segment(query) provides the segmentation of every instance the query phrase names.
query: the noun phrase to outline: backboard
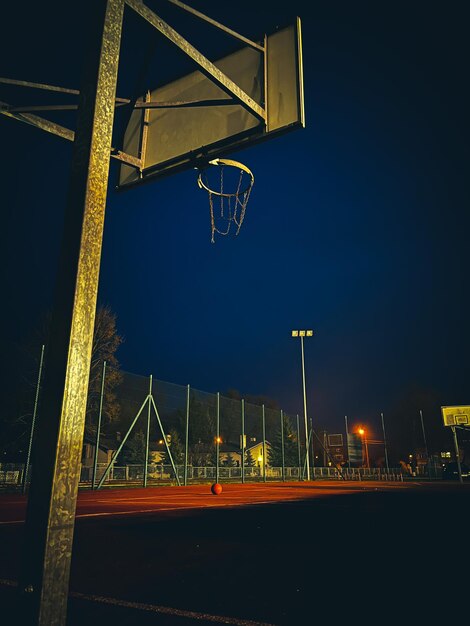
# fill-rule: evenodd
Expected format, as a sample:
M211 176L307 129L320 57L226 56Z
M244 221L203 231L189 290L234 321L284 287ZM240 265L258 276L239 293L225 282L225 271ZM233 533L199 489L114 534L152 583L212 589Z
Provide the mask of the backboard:
M461 426L470 427L470 406L447 406L441 408L444 424L444 426Z
M334 448L337 447L342 447L343 445L343 436L340 432L340 434L328 434L328 447Z
M252 109L246 106L212 77L202 68L154 90L141 98L131 116L124 136L123 151L142 160L141 170L124 164L120 166L118 189L125 189L181 170L204 166L210 161L277 135L306 125L304 117L301 23L298 17L294 24L265 37L263 42L256 47L248 45L212 64L250 99L256 104Z

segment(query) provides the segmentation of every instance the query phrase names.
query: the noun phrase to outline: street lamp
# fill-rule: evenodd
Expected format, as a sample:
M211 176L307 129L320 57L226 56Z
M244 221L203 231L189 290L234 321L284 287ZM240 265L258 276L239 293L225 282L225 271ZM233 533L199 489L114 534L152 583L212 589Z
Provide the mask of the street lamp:
M370 469L369 456L368 451L368 447L365 428L361 427L358 430L359 435L362 437L366 455L366 465L368 469Z
M300 337L301 341L301 348L302 370L303 391L304 409L305 432L306 462L307 480L310 481L310 472L308 442L308 429L307 406L306 396L305 375L304 350L304 345L303 343L304 337L313 337L313 330L292 330L292 337Z

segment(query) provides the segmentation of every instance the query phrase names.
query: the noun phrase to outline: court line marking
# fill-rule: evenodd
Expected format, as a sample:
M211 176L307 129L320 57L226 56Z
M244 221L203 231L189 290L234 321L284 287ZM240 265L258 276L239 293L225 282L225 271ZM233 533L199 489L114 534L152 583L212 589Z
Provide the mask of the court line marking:
M234 506L230 503L226 504L199 504L196 506L180 506L166 507L147 509L116 511L77 514L75 518L101 517L117 515L126 515L131 516L143 513L157 513L163 511L170 511L191 510L209 508L221 508ZM258 504L276 504L279 502L269 501L262 501L243 503L239 506L250 506ZM17 524L23 524L25 520L11 520L7 521L0 521L0 525Z
M186 500L191 499L186 496L177 494L174 495L161 497L157 496L139 497L135 498L129 497L125 498L105 499L90 500L83 504L103 503L126 502L133 502L149 500L159 501L168 500ZM235 495L221 495L217 497L220 499L239 499L239 496ZM210 497L206 492L203 497ZM196 502L200 502L200 500L193 500ZM195 498L192 495L191 498Z
M229 624L235 626L276 626L266 622L259 622L247 619L241 619L186 610L169 607L129 601L120 600L115 598L83 594L75 592L69 594L72 598L85 600L89 601L145 611L188 618L200 621L201 620L222 624Z
M232 504L199 504L196 506L183 506L179 507L177 506L134 510L116 511L78 514L75 518L90 517L110 516L117 515L136 515L142 513L157 513L161 511L172 511L191 510L209 508L217 508L232 507ZM261 504L277 504L277 502L269 501L259 501L257 502L243 503L241 506Z
M68 595L72 598L92 602L151 612L187 618L200 621L202 620L222 624L227 624L235 626L276 626L270 623L210 614L164 606L122 600L110 597L86 594L72 591ZM18 587L17 582L9 579L0 579L0 585L11 587Z

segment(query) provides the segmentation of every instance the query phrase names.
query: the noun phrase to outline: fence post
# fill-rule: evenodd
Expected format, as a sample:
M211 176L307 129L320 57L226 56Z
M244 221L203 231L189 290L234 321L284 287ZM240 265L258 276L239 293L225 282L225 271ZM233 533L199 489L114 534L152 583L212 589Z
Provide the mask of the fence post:
M302 481L301 468L301 457L300 436L300 429L299 420L299 416L298 413L296 417L297 421L297 433L298 453L298 468L299 472L298 477L299 477L299 481Z
M241 473L242 483L245 483L245 407L244 398L241 401L241 468L242 472Z
M185 455L184 478L184 485L187 486L188 474L188 456L189 434L189 422L190 400L190 386L188 383L187 388L187 393L186 416L186 421L185 444Z
M95 488L98 458L101 423L103 402L106 367L106 361L103 361L103 366L101 388L100 402L99 409L96 435L94 460L92 478L91 489L94 490Z
M147 487L148 464L149 446L150 425L151 409L151 404L149 399L148 408L147 423L146 440L145 451L144 466L143 487ZM149 380L149 398L152 397L152 375L150 375Z
M220 433L220 394L221 393L217 392L217 399L216 422L216 483L220 482L219 481L219 455Z
M24 494L26 490L27 476L28 475L31 453L37 410L42 372L44 356L45 345L42 345L38 375L33 412L27 455L24 470L22 485L22 493Z
M281 439L282 461L282 481L285 482L285 459L284 438L284 420L283 411L282 408L280 412L281 428Z
M311 440L312 458L311 462L312 472L312 480L316 479L315 478L315 458L314 453L313 432L313 421L311 417L310 420Z
M384 439L384 445L385 459L386 463L387 473L389 472L389 463L388 458L387 443L385 429L383 411L381 414L382 427Z
M266 440L265 419L265 406L263 403L262 408L262 418L263 440L263 481L266 482L266 467L267 463L266 454Z

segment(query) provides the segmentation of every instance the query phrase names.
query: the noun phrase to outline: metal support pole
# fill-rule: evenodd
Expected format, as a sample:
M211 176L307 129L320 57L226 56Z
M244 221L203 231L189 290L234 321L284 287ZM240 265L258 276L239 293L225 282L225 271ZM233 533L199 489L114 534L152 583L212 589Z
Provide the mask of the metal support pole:
M388 459L387 444L385 428L384 423L384 418L383 413L381 413L382 429L383 429L384 443L385 458L387 474L389 473L389 464Z
M301 455L300 434L300 433L299 415L296 416L297 422L297 434L298 454L298 459L299 477L299 481L302 481L302 477L301 473L302 469Z
M349 439L348 424L348 420L346 414L345 417L345 421L346 441L346 446L348 461L348 470L351 470L351 465L349 453Z
M326 457L327 441L327 432L325 429L323 432L323 466L326 467L327 465Z
M301 342L301 348L302 370L303 391L304 411L305 432L306 452L306 459L307 477L307 481L310 481L310 466L309 462L308 437L308 428L307 405L306 393L305 372L304 347L303 336L300 336Z
M32 418L30 434L27 455L24 470L22 484L22 493L24 494L26 491L27 478L29 470L30 459L36 419L39 396L43 365L45 345L42 345L41 349L41 353L38 374Z
M310 441L312 436L312 431L309 431L307 439L307 447L311 446L310 445ZM303 476L305 476L307 465L307 456L305 456L304 461ZM321 445L321 441L320 439L320 443Z
M122 440L118 448L115 452L111 460L106 469L101 477L99 482L97 486L97 490L101 488L109 474L112 470L115 463L118 457L128 438L139 418L147 402L150 402L150 396L147 396L140 408L129 428L126 434Z
M420 415L421 423L425 448L426 457L429 470L429 477L431 473L431 466L428 449L425 431L424 424L424 422L422 410L419 411Z
M219 481L219 461L220 445L219 447L220 441L220 394L221 393L217 392L217 399L216 422L216 483L220 482Z
M458 443L457 435L455 426L452 426L451 429L452 430L454 443L456 460L457 464L459 479L459 483L463 483L462 473L461 468Z
M103 369L102 374L101 389L99 411L98 416L96 436L95 443L95 449L93 469L91 489L94 490L95 488L97 470L99 447L100 436L102 413L103 402L104 394L104 390L106 370L106 361L103 361Z
M151 406L150 398L152 397L153 378L151 374L149 380L149 398L147 420L146 438L145 453L144 461L143 484L143 488L147 487L148 469L149 444L150 430Z
M163 427L156 405L154 401L153 396L149 396L149 398L152 403L162 435L165 445L168 456L173 469L178 486L181 486L179 476L173 459Z
M115 96L124 6L124 0L109 0L98 3L85 3L87 8L93 6L87 21L91 32L87 34L88 54L81 89L61 250L54 301L47 369L45 374L42 415L33 446L32 458L33 470L24 531L23 553L18 588L21 598L20 605L26 614L23 622L40 626L60 626L65 624L77 494L78 490L99 275L113 125Z
M281 440L282 462L282 481L285 482L285 464L284 433L284 419L283 412L281 409L280 413L281 433Z
M262 408L262 422L263 444L263 481L266 482L266 466L267 462L266 455L266 439L265 418L265 406L263 403Z
M184 478L184 485L187 486L188 478L188 459L189 437L189 425L190 403L190 386L188 383L187 388L186 416L185 442L185 455Z
M245 483L245 403L243 398L241 401L241 461L242 479L242 483Z
M313 437L311 437L311 458L312 476L312 480L314 480L315 476L315 461L314 448L314 444ZM310 419L310 431L313 432L313 421L314 420Z

